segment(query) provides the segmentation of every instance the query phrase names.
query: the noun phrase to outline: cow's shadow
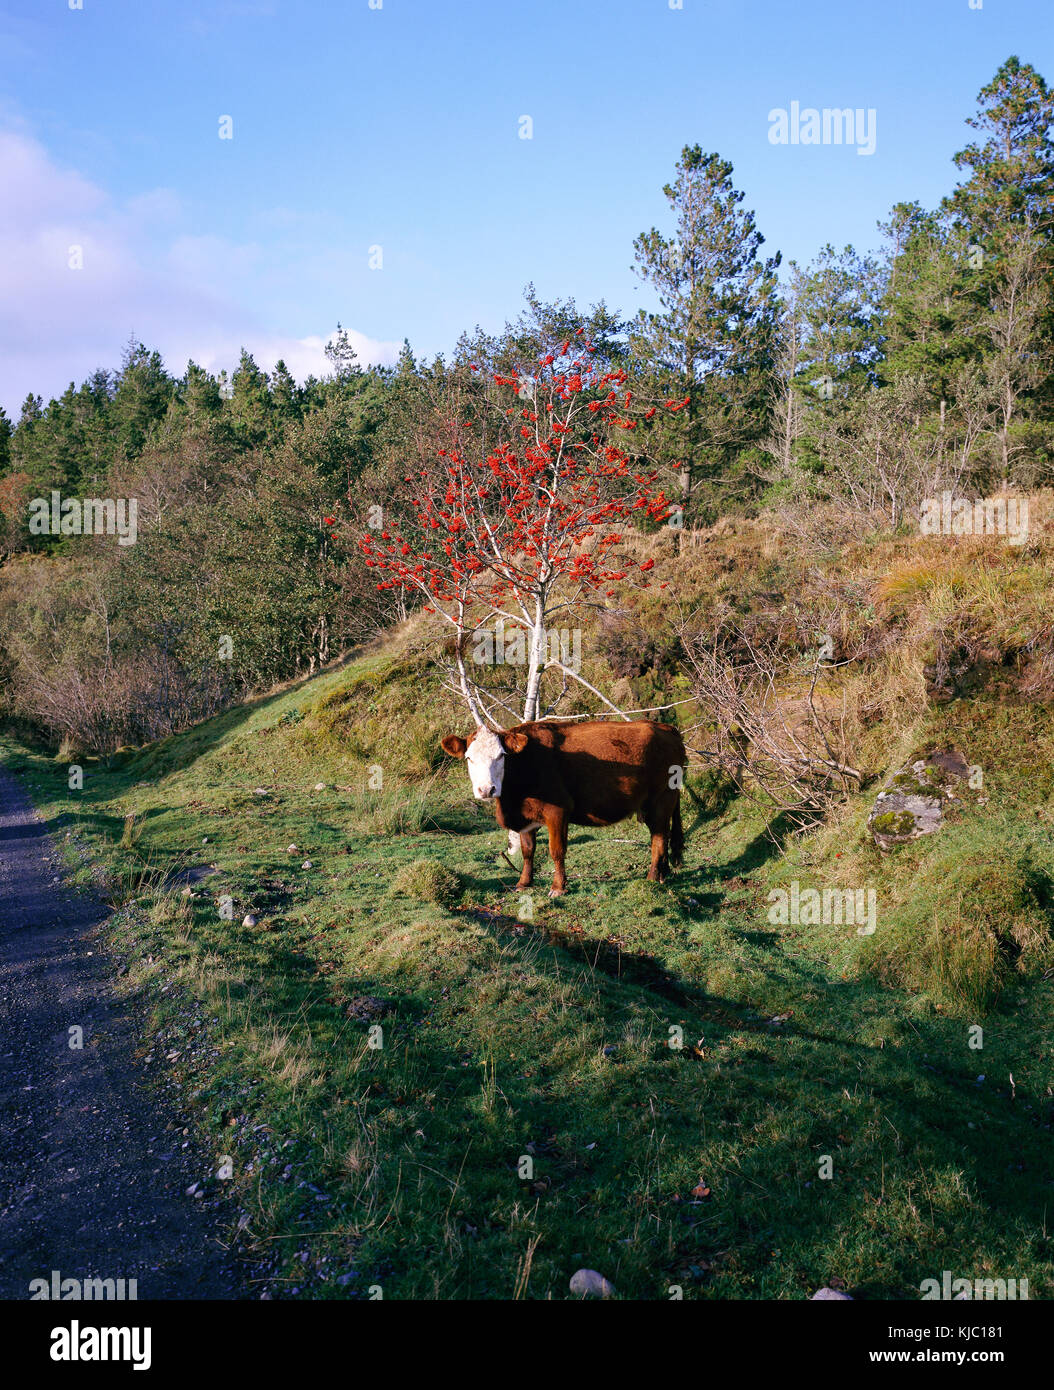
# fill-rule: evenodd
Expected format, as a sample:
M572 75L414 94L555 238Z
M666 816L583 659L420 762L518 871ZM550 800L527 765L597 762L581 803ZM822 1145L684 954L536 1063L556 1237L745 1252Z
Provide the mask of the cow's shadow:
M498 945L507 946L512 939L535 947L539 941L592 973L601 973L613 982L635 984L677 1006L695 1013L700 1024L718 1025L725 1031L743 1031L773 1036L773 1024L751 1007L711 992L698 983L684 979L670 971L654 956L639 950L623 950L619 942L549 921L525 921L511 914L480 906L459 909L484 926ZM782 1033L851 1049L866 1047L835 1033L822 1033L792 1026L782 1026ZM815 982L805 969L797 967L803 989ZM768 934L760 934L765 944L770 944Z
M674 891L687 891L707 913L717 912L727 896L714 885L754 872L782 853L788 839L796 828L794 820L779 812L732 858L724 862L685 863L672 871L665 883ZM645 832L628 844L625 869L618 873L593 873L593 881L615 882L623 876L631 880L646 873L651 839ZM588 827L573 827L568 838L568 847L604 845L604 840ZM547 831L543 827L538 833L535 892L550 860ZM450 813L449 831L479 830L479 820ZM514 892L515 879L508 882L487 877L487 888ZM686 858L692 853L690 836L699 821L686 830ZM573 863L568 873L573 887L582 888L582 878L575 878ZM628 821L615 823L623 829L632 829L636 822Z
M985 1091L947 1051L947 1020L917 1016L910 1021L911 1041L889 1046L865 1025L886 1019L891 993L875 981L831 978L820 963L784 952L778 933L732 931L774 951L787 991L809 1001L810 1022L784 1014L767 1017L759 1009L681 976L647 953L621 951L616 942L547 922L525 922L500 909L461 908L488 932L507 962L519 961L564 987L577 974L587 986L592 1013L616 1043L627 1024L651 1017L655 1065L673 1061L666 1024L680 1023L684 1037L675 1057L707 1086L734 1124L741 1114L764 1114L757 1140L722 1166L721 1145L708 1158L729 1199L721 1220L749 1243L758 1225L757 1192L772 1192L770 1243L792 1228L811 1258L824 1262L832 1235L881 1221L881 1200L874 1195L888 1169L912 1174L955 1166L994 1222L1010 1225L1033 1220L1036 1185L1050 1174L1034 1116L1003 1091ZM771 1175L791 1170L814 1180L811 1161L801 1165L799 1125L838 1157L837 1181L829 1187L806 1180L787 1198L791 1209L785 1216ZM681 1207L678 1251L724 1251L730 1233L714 1234L714 1214L698 1202ZM919 1259L909 1250L879 1279L855 1285L856 1295L905 1296L917 1279ZM990 1152L972 1133L998 1126L1014 1161L993 1165ZM773 1126L766 1106L782 1104L794 1118L786 1133ZM888 1139L870 1132L877 1117L889 1119ZM852 1112L860 1085L869 1099L859 1117ZM608 1065L617 1066L623 1049L612 1046ZM802 1100L788 1100L800 1074ZM663 1123L676 1126L676 1103Z

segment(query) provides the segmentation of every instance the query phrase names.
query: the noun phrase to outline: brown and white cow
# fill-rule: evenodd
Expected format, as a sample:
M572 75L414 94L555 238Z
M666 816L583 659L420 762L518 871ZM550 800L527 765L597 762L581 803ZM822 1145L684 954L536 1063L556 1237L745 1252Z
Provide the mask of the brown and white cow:
M476 800L494 801L498 824L510 832L510 847L517 832L524 865L517 888L532 884L536 830L545 824L555 871L550 895L559 895L566 889L565 857L569 824L607 826L636 814L651 831L651 861L647 879L661 881L682 859L684 842L679 799L687 754L680 733L667 723L647 722L567 721L530 722L499 732L481 726L467 739L451 734L440 741L446 754L465 759Z

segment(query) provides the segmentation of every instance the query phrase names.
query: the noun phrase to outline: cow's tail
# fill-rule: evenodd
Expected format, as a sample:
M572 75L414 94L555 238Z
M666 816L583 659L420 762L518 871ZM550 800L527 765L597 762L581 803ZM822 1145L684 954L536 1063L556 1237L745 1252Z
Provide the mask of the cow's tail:
M680 794L678 796L673 809L669 847L669 860L672 866L677 867L681 865L683 861L684 838L680 802Z

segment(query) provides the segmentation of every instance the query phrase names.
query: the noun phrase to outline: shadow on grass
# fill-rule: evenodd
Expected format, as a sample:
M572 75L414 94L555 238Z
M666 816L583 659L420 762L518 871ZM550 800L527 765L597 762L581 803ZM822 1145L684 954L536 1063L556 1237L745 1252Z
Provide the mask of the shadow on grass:
M681 870L679 877L686 881L704 881L718 877L724 879L753 872L783 852L786 842L796 828L794 819L781 812L771 819L768 824L745 845L733 858L722 864L704 863ZM692 846L690 840L687 847L690 854Z
M976 1226L978 1252L996 1231L1014 1231L1014 1240L1039 1239L1044 1201L1054 1173L1041 1115L1017 1103L1006 1088L984 1090L957 1053L949 1051L948 1023L943 1019L919 1020L909 1045L885 1047L882 1042L860 1042L851 1035L857 1023L897 1005L875 982L828 980L783 957L782 967L800 978L803 996L823 1020L818 1029L796 1019L776 1028L736 1001L710 994L643 952L624 952L617 943L545 925L524 923L497 911L468 909L501 944L556 981L567 980L569 964L606 980L592 996L614 1038L634 992L654 997L654 1012L662 1017L662 1000L689 1011L707 1040L704 1058L694 1061L687 1045L682 1055L702 1084L725 1094L724 1106L707 1110L719 1133L725 1121L735 1126L722 1143L734 1143L743 1165L729 1170L732 1197L715 1223L710 1212L699 1212L698 1231L686 1230L680 1255L764 1244L835 1249L834 1232L881 1230L889 1222L886 1240L900 1241L889 1268L855 1287L857 1297L911 1296L921 1278L940 1277L945 1222L961 1227L956 1239L969 1240ZM917 1249L917 1234L894 1223L919 1221L911 1193L930 1187L943 1192L955 1214L937 1217L932 1248ZM813 1152L835 1154L839 1181L828 1190L817 1180ZM784 1191L786 1175L809 1171L816 1194ZM726 1042L734 1049L722 1066L726 1081L716 1082L710 1050ZM758 1140L742 1148L737 1127L758 1125ZM764 1139L766 1132L785 1121L788 1133L777 1140ZM756 1190L764 1185L771 1199L759 1206ZM903 1201L895 1189L900 1180L908 1187ZM886 1251L871 1256L885 1263Z

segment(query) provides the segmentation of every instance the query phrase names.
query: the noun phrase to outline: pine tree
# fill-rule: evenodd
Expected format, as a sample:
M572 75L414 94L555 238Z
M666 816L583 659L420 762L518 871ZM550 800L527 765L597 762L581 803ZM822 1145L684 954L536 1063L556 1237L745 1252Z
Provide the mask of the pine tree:
M301 414L299 389L284 360L280 359L276 362L270 383L271 397L275 415L284 423L299 419Z
M761 440L767 424L769 377L778 316L777 272L780 257L760 258L764 239L756 229L753 213L741 207L744 195L732 185L733 165L696 145L682 150L674 182L663 189L675 218L675 231L668 236L653 228L634 242L637 274L658 294L658 313L640 312L630 342L636 356L646 364L661 390L687 403L667 433L668 460L682 471L684 495L705 480L715 480L730 468L738 452Z
M13 428L10 419L1 405L0 408L0 477L10 471L11 459L11 443Z
M44 415L43 398L30 392L22 403L18 422L12 434L11 447L11 464L13 470L26 474L32 485L34 493L38 495L55 485L57 481L51 468L46 437L40 430Z
M876 301L878 267L871 258L859 256L851 245L838 252L828 243L806 272L793 267L794 291L802 326L802 346L798 369L798 383L814 411L830 413L844 406L873 381L874 368L881 354Z
M1000 241L1011 227L1037 233L1049 239L1054 235L1054 143L1051 139L1051 128L1054 123L1054 96L1041 75L1012 55L999 69L992 81L978 92L978 112L966 122L986 138L973 142L954 156L955 166L969 175L946 201L949 209L979 242Z
M325 354L331 366L333 379L343 383L362 371L355 352L349 340L347 332L338 321L336 333L331 341L326 343Z
M256 448L262 446L268 438L273 422L272 418L273 404L270 393L268 376L257 365L251 353L242 347L238 367L231 378L230 394L225 413L230 423L237 443L244 448Z
M160 353L151 351L132 337L126 347L117 381L110 414L113 422L115 444L118 455L130 460L140 454L152 430L165 416L175 390L175 383L166 371Z
M969 236L975 318L971 325L974 353L983 363L999 405L998 462L1002 485L1009 485L1016 456L1031 443L1041 444L1047 431L1038 426L1038 416L1054 402L1054 293L1054 139L1054 95L1036 70L1012 55L978 95L978 113L967 122L983 136L953 157L957 168L969 174L944 203L960 236Z

